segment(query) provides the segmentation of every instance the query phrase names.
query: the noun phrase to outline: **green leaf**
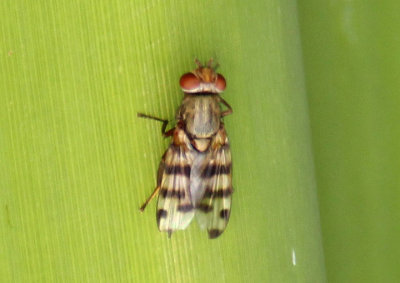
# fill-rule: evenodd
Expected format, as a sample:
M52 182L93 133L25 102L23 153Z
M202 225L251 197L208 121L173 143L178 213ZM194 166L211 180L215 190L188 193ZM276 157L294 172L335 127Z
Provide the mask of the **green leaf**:
M323 282L325 277L305 88L304 84L296 6L293 1L157 1L14 1L1 2L1 68L0 83L3 87L0 113L1 127L0 276L4 282ZM155 186L158 163L169 142L161 137L158 122L136 118L136 112L142 112L172 120L182 97L178 82L180 75L193 69L195 57L205 61L213 56L220 64L219 71L227 78L228 86L223 96L233 106L234 114L224 119L230 139L234 164L234 183L233 208L229 225L220 239L212 240L193 223L187 230L174 233L171 239L156 230L154 201L142 215L138 208Z

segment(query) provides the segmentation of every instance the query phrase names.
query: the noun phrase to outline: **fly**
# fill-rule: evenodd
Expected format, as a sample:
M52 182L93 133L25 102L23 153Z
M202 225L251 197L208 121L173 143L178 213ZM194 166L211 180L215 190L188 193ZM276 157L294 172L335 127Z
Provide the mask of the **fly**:
M138 113L138 117L149 118L162 122L162 136L172 138L171 144L162 157L158 171L157 185L154 191L139 210L143 211L149 202L158 194L156 216L158 227L161 232L167 232L170 237L174 231L185 229L196 215L201 229L207 229L209 238L216 238L222 234L226 227L230 216L233 189L232 184L232 167L231 154L227 134L221 118L233 113L231 106L219 95L226 89L226 79L214 70L212 58L205 66L196 59L197 68L191 72L181 76L180 84L184 97L176 115L176 126L166 132L168 121L155 117ZM224 111L220 105L226 106Z

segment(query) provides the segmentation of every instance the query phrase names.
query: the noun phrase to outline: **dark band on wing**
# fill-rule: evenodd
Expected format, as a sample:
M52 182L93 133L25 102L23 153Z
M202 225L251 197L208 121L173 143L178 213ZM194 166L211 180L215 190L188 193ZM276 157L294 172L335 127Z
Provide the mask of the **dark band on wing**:
M222 189L216 190L216 191L209 187L207 187L204 194L204 198L223 198L228 197L232 195L233 191L231 187L225 188L227 189Z
M186 195L184 190L177 190L165 188L161 188L160 193L160 195L164 198L175 198L180 199L185 198Z
M168 213L167 211L163 209L159 209L157 212L156 217L157 223L159 227L160 219L162 218L166 218Z
M230 174L231 172L231 164L224 165L220 164L216 165L217 164L209 164L204 170L202 173L201 177L206 178L210 178L216 175L226 174Z
M183 205L179 205L177 209L178 211L183 212L189 212L193 210L193 205L191 204L181 204Z
M209 237L211 239L217 238L218 237L222 234L223 230L222 231L218 229L212 229L208 231Z
M190 176L191 169L189 165L181 165L177 165L166 166L165 169L165 173L171 175L183 175L189 178Z
M201 211L207 213L213 210L213 206L207 204L201 203L199 204L198 204L196 208Z
M228 209L222 209L220 212L220 216L221 218L227 220L225 221L229 220L230 212L230 210Z

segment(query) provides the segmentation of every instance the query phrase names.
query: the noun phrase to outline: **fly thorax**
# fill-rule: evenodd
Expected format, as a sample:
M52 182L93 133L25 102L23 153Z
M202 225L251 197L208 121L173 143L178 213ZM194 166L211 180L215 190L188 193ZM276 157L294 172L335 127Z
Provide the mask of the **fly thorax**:
M217 96L209 94L197 94L195 95L189 95L185 98L184 102L184 111L183 116L185 120L186 130L189 134L189 135L200 139L212 137L218 130L220 125L221 110L219 105Z

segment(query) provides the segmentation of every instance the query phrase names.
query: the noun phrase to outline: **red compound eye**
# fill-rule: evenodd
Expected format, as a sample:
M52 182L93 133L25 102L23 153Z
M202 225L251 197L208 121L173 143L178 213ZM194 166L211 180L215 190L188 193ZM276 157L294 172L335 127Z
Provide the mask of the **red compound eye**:
M215 86L219 91L223 91L226 87L226 81L224 77L220 74L217 74L217 78L215 84Z
M200 80L192 73L187 73L183 75L182 76L180 79L180 85L183 90L191 91L196 89L199 88L200 84Z

